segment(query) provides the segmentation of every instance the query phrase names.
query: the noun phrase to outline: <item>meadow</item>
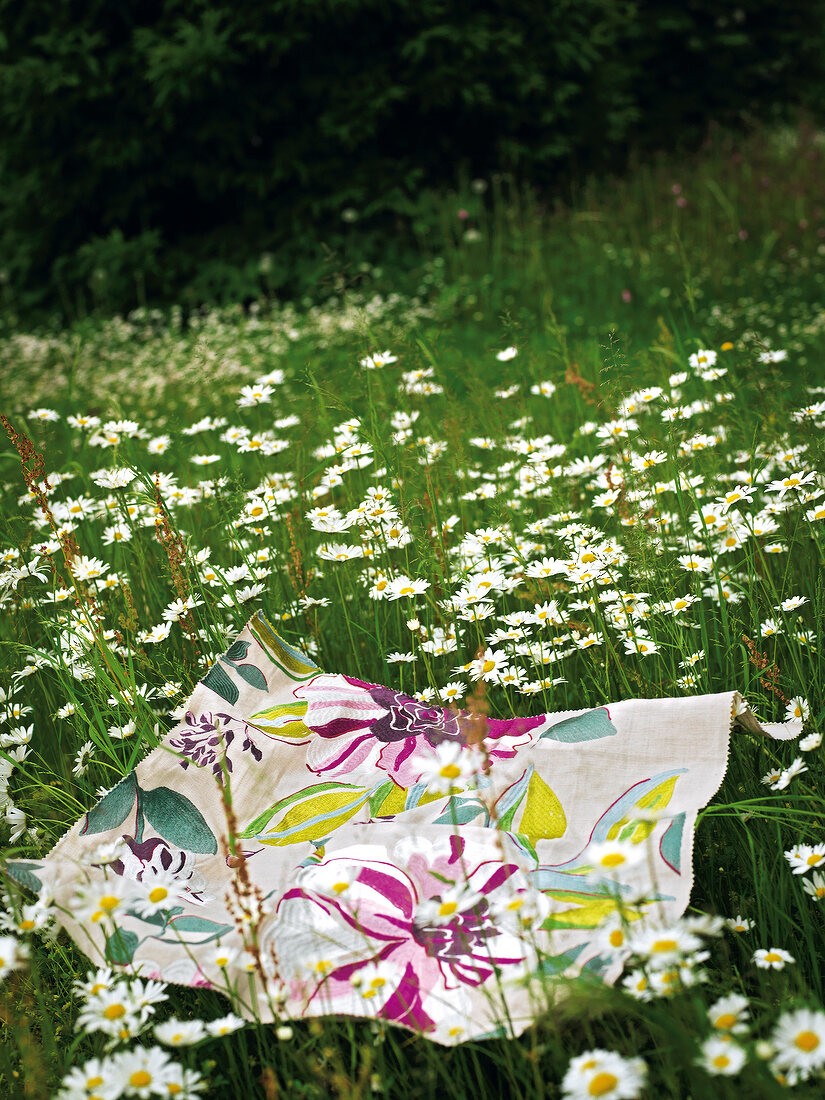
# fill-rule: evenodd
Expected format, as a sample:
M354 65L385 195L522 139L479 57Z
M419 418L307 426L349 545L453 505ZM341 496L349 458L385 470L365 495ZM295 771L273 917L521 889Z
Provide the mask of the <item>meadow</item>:
M665 1098L820 1096L825 1076L823 759L825 586L825 208L819 191L825 138L805 129L714 140L691 161L638 164L624 179L587 183L566 205L548 203L506 178L464 181L452 195L423 200L417 270L384 272L342 255L324 301L182 311L151 309L31 333L7 327L0 338L3 402L0 666L0 831L8 860L35 860L164 736L195 684L259 608L322 667L405 692L430 705L482 707L491 719L737 689L762 721L805 720L804 737L789 743L735 737L725 781L696 826L694 890L683 948L667 970L625 947L626 977L613 987L578 978L523 1036L443 1047L380 1021L333 1019L243 1025L217 992L171 987L152 996L129 976L98 973L65 935L56 935L48 896L37 900L8 878L0 939L0 1094L17 1097L181 1096L291 1098L656 1096ZM107 1026L102 996L118 988L131 1026L124 1038Z

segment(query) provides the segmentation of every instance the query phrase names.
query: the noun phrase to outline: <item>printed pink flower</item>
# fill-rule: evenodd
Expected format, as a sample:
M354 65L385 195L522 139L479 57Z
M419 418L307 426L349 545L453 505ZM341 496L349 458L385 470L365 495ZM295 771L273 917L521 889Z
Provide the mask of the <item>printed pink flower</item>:
M262 954L274 953L293 998L304 1001L306 1012L321 1001L324 1012L365 1012L357 976L378 966L393 988L384 992L377 1015L420 1031L433 1031L445 1014L453 1016L461 989L481 987L503 968L518 968L519 975L537 963L531 937L518 935L511 924L497 916L503 909L502 902L532 891L518 863L503 861L495 838L466 839L450 835L436 841L404 836L389 847L374 845L345 847L319 865L327 872L316 881L334 880L336 863L348 871L347 890L312 888L310 882L287 892L279 902L275 915L260 928ZM426 917L429 902L438 902L452 890L467 898L447 917L436 920Z
M308 747L307 764L314 773L330 777L350 776L362 767L371 771L376 767L385 772L400 786L408 788L418 782L426 768L436 757L436 747L446 741L467 744L472 719L468 713L425 704L413 698L384 687L368 684L348 676L319 675L296 690L295 695L309 703L303 721L317 736ZM532 730L544 723L544 717L538 716L504 720L488 720L485 741L490 761L513 758L519 747L530 742Z

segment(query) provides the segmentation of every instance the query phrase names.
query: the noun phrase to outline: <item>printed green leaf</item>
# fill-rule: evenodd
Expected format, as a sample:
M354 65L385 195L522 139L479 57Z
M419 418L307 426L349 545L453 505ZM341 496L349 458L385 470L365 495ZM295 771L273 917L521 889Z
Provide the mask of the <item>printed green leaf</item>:
M217 852L217 840L198 808L185 796L167 787L158 787L142 792L141 801L143 812L147 820L161 837L180 848L196 853L213 854Z
M118 929L114 930L112 934L106 936L105 954L106 960L115 965L127 965L131 963L139 943L138 937L133 931Z
M261 671L255 666L251 664L243 664L235 666L237 673L250 685L260 690L265 691L267 687L266 679Z
M377 815L380 808L387 797L393 790L396 786L392 780L388 779L373 790L370 796L370 813L373 817Z
M224 655L225 659L231 662L235 662L245 658L250 647L250 643L239 639L233 642Z
M5 868L11 878L20 885L37 894L42 888L42 881L33 873L32 868L40 870L41 865L37 863L30 863L19 861L13 861L5 864Z
M239 691L237 687L220 664L216 663L206 674L200 682L231 704L236 703L239 697Z
M135 774L133 771L123 779L111 790L87 813L85 822L81 830L81 835L98 833L108 831L121 825L134 805L137 787Z

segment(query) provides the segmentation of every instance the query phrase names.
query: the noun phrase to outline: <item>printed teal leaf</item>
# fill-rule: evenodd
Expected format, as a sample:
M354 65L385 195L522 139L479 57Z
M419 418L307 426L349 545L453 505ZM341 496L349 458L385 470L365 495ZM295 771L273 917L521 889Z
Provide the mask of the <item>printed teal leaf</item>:
M139 943L138 937L134 932L117 928L111 935L106 935L105 958L114 965L127 965L131 963Z
M144 922L164 928L172 917L179 915L184 911L182 907L176 906L168 911L168 913L155 913L145 916L138 917ZM140 916L133 911L130 910L131 916Z
M251 664L243 664L235 666L237 673L250 685L260 690L265 691L267 687L266 679L262 672L255 666Z
M98 833L108 831L121 825L134 805L137 787L135 773L131 772L111 790L87 813L85 822L81 830L81 835Z
M239 697L239 691L237 687L220 664L216 663L206 674L200 682L231 704L236 703Z
M200 946L221 938L234 930L234 926L191 915L177 917L169 922L163 933L159 938L164 942Z
M219 923L193 915L187 915L175 919L172 923L176 932L195 932L222 935L233 930L233 926Z
M224 655L225 659L231 662L235 662L245 658L250 647L250 643L242 640L235 640Z
M486 816L486 809L482 803L474 799L462 799L457 796L452 796L447 804L446 808L439 817L434 819L434 824L467 824L480 815Z
M579 716L563 720L555 724L541 734L540 739L548 738L564 743L575 743L593 740L615 735L619 732L611 721L605 708L598 708Z
M213 854L217 852L217 840L201 813L191 801L183 795L167 787L159 787L141 792L141 803L143 812L147 820L161 837L182 849L196 853Z
M675 816L660 840L659 849L663 860L675 871L680 874L680 862L682 838L686 816L683 811Z
M37 894L42 888L42 881L33 873L32 868L41 869L41 865L37 863L31 863L19 861L12 861L5 864L5 868L11 878L20 885Z

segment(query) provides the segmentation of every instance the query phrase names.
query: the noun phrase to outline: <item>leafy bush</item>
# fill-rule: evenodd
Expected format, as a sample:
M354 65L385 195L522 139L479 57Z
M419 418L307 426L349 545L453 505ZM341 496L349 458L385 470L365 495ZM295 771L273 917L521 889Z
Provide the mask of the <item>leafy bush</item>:
M0 1L0 158L4 179L0 216L0 246L17 309L81 314L95 305L108 311L152 300L233 301L265 291L291 294L321 282L332 263L345 268L355 259L381 261L409 246L421 189L453 182L458 165L476 176L503 168L556 193L573 176L620 167L629 147L657 148L700 141L711 119L730 123L800 104L814 108L824 101L823 52L825 0L784 5L774 0L755 0L733 11L721 0L637 3L628 0L485 0L472 4L456 0L323 0L238 6L223 0L162 0L140 5Z

